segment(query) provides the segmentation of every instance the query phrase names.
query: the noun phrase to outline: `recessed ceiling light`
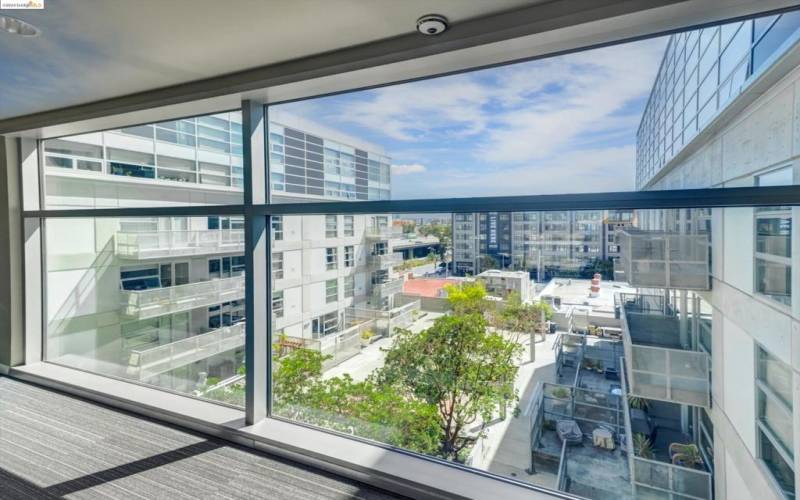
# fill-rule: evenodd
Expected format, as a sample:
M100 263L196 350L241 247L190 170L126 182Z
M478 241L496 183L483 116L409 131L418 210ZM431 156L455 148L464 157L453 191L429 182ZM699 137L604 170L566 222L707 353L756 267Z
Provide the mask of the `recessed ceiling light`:
M0 15L0 30L10 34L30 37L39 35L41 32L38 28L22 20L8 16Z
M446 17L436 14L430 14L420 17L417 21L417 30L424 35L431 36L440 34L448 28L448 22Z

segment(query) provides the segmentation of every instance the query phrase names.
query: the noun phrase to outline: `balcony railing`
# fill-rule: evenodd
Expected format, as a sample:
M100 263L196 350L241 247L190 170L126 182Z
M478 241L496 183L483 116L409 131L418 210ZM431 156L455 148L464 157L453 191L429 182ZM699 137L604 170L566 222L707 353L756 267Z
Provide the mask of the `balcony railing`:
M695 290L711 290L709 255L710 249L708 234L693 235L629 229L618 234L620 249L619 267L615 269L616 279L627 282L636 287L665 288Z
M713 477L709 472L644 458L636 455L633 445L633 439L628 439L625 443L630 471L630 476L635 494L645 497L662 498L683 498L701 500L713 499L712 491ZM624 397L624 420L626 436L633 436L628 400ZM628 393L624 376L621 380L624 393Z
M396 230L390 226L370 226L366 228L365 235L368 239L377 240L387 240L392 238L396 238L402 236L402 231Z
M199 230L177 231L129 232L117 232L115 240L116 255L129 259L141 259L160 258L176 256L197 255L244 251L244 231L237 229L231 230Z
M244 298L244 276L211 280L170 287L121 292L121 308L123 316L129 318L144 319L207 306Z
M129 360L128 375L142 381L150 378L210 357L225 352L244 346L245 338L244 322L224 327L205 333L147 349L131 351Z
M377 255L367 255L367 264L372 267L381 269L385 269L402 263L403 257L401 253L387 253L389 254Z
M679 317L669 306L664 306L663 297L642 295L620 294L620 312L630 388L630 393L640 397L705 407L710 407L710 357L706 352L696 350L690 331L682 331ZM688 320L684 330L690 328Z
M392 279L382 283L373 284L373 295L382 298L386 298L402 292L403 288L403 281L402 277L397 279Z

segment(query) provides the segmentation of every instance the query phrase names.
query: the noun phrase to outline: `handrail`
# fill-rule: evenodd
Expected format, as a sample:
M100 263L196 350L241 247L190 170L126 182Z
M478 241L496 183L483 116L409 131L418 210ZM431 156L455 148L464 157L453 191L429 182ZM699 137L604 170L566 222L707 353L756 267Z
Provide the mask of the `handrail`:
M115 254L127 257L158 256L197 254L219 251L228 247L235 247L230 250L237 250L244 247L244 229L211 229L209 230L183 230L167 231L163 230L139 232L118 231L115 235Z

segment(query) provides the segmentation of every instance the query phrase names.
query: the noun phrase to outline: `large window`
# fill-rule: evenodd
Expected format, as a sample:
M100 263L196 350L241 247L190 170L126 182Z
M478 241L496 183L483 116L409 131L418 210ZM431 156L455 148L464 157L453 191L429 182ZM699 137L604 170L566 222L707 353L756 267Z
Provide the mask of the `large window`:
M792 298L796 236L790 227L800 199L793 186L791 134L800 121L790 112L773 141L762 136L776 113L792 109L794 98L774 107L748 92L747 112L720 124L722 113L769 66L771 54L800 49L763 36L793 40L786 14L767 23L747 21L449 76L271 105L243 119L234 111L41 141L42 170L41 207L26 211L26 223L41 228L43 241L26 240L26 252L42 250L43 314L45 362L240 407L250 400L248 420L263 415L392 448L527 483L597 498L640 496L710 499L714 482L712 407L712 340L771 330L763 345L776 352L800 312ZM793 490L793 368L758 350L755 413L737 434L757 433L758 457L784 491ZM256 135L242 138L242 126L263 117L267 156L241 157ZM245 186L244 164L268 175L266 181ZM715 364L737 358L737 341ZM702 158L680 153L690 143Z
M782 304L791 305L792 283L792 207L786 206L760 207L755 211L755 291ZM793 184L793 167L785 167L756 176L756 182L758 186L777 186Z
M792 369L760 347L757 347L757 378L756 382L758 437L760 457L765 463L780 486L787 496L794 498L794 471L793 410Z
M187 203L213 205L229 205L241 203L243 198L243 170L241 140L241 115L239 111L139 126L44 141L43 148L46 181L48 186L44 199L44 207L53 209L98 206L130 207L178 205ZM95 190L97 182L109 186L108 190ZM83 192L83 198L77 200L73 194L78 191ZM94 175L90 178L85 177L86 172Z

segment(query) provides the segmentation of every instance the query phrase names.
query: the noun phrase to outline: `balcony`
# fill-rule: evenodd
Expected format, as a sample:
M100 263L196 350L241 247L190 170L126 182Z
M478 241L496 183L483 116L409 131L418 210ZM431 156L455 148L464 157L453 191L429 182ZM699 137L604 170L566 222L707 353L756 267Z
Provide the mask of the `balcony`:
M673 463L671 449L677 444L689 448L693 445L692 438L681 430L681 411L677 405L660 402L651 402L643 408L630 408L629 399L625 397L623 401L625 433L628 437L642 434L652 441L653 448L647 457L640 456L641 451L635 451L634 440L627 440L625 444L629 461L630 479L633 485L635 495L644 497L665 498L690 498L704 500L713 498L713 477L704 458L692 467ZM658 422L656 437L650 432L651 422ZM624 378L621 384L625 385Z
M230 350L243 347L245 340L245 323L241 322L234 325L228 326L167 344L141 350L132 350L129 359L128 376L143 381L150 378Z
M141 319L150 318L212 305L233 300L242 299L244 295L244 276L197 282L178 286L121 292L121 311L123 316L130 319Z
M371 226L366 228L365 235L368 240L375 240L375 241L392 239L393 238L398 238L402 236L402 232L397 230L390 226Z
M391 279L382 283L373 284L372 292L374 296L381 298L387 298L402 292L403 288L403 278L398 278L396 279Z
M633 286L639 287L696 290L711 290L709 255L710 249L708 234L690 235L653 231L645 231L629 229L618 234L620 249L619 268L615 270L617 280L626 281Z
M695 344L688 320L682 327L680 316L661 296L647 295L619 294L619 303L626 362L631 394L640 397L704 407L710 407L710 356L704 351L695 350Z
M402 253L387 253L389 254L375 255L367 255L367 264L371 267L378 269L386 269L400 264L403 260Z
M117 232L115 239L115 253L122 258L136 260L162 258L170 257L227 253L242 253L244 249L244 230L194 230L192 231L164 231L142 232Z

